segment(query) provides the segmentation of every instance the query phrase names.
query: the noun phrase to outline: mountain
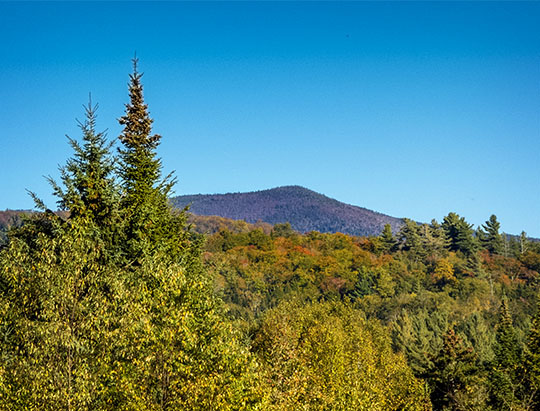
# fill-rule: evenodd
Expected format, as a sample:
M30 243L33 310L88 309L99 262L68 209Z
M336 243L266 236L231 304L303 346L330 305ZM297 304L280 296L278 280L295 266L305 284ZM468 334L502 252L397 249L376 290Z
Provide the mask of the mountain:
M341 202L300 186L285 186L266 190L253 192L204 195L203 194L178 196L171 199L173 205L180 208L190 205L190 211L195 214L208 216L213 215L236 220L244 220L249 223L255 223L260 221L272 224L289 222L294 230L301 232L317 231L334 233L339 232L347 234L360 236L379 235L385 224L390 224L395 233L403 223L401 219L389 216L360 207L351 205Z

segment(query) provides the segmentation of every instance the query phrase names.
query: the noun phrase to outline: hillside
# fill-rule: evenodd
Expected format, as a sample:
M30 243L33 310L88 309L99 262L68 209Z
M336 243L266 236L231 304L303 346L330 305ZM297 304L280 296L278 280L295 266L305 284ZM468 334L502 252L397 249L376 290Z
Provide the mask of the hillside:
M249 223L260 221L272 224L289 222L294 230L301 232L317 231L331 233L341 232L345 234L367 236L380 234L385 224L390 224L395 232L403 224L401 219L389 216L360 207L347 204L299 186L286 186L256 192L203 195L187 195L175 197L170 200L177 207L182 208L189 205L192 213L199 215L213 215L238 220L244 220Z

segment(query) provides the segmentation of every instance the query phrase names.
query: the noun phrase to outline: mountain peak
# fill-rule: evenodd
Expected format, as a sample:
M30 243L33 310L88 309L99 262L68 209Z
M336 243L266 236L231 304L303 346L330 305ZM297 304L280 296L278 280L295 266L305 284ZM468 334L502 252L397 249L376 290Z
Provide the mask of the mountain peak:
M273 224L289 222L294 230L301 232L317 231L324 232L341 232L346 234L367 236L380 234L385 224L390 224L395 231L401 226L403 220L359 207L344 203L298 185L289 185L258 191L242 193L183 195L171 199L173 205L180 208L190 205L190 211L195 214L208 216L213 215L238 220L244 220L249 223L261 221Z

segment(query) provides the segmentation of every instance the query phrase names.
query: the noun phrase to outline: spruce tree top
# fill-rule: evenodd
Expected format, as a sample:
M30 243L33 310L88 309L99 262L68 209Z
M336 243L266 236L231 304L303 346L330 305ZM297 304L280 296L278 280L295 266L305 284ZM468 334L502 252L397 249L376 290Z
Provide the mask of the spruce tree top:
M161 180L161 160L157 157L156 150L162 136L157 134L151 135L153 120L149 117L148 106L144 103L143 88L141 81L142 74L137 71L138 60L133 58L133 72L130 76L129 91L130 100L126 107L126 114L119 119L119 123L125 127L119 138L123 145L119 150L121 164L119 172L121 176L125 192L123 202L125 207L132 207L139 208L144 204L150 204L156 200L160 203L166 203L168 194L175 180L167 181L169 177Z
M137 71L138 58L133 58L133 72L130 76L129 91L130 103L126 105L126 115L119 118L119 123L125 126L122 135L119 137L122 143L129 149L136 149L145 148L149 150L155 149L159 144L161 136L157 134L151 135L151 128L153 121L149 116L147 104L144 103L143 92L143 88L140 80L143 74Z

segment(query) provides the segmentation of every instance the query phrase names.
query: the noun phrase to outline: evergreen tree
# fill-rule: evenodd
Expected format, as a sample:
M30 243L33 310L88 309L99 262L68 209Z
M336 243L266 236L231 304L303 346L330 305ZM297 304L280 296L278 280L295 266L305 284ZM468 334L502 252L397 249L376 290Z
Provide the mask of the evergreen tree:
M123 187L122 208L126 225L126 255L130 262L138 264L144 255L152 252L156 247L163 248L180 258L187 241L185 228L186 220L184 213L175 213L169 204L168 198L175 181L170 175L162 179L161 174L162 165L156 151L162 136L150 134L153 121L150 117L143 97L142 74L137 71L137 61L136 57L133 61L133 72L130 76L129 91L130 102L126 106L126 113L118 122L125 127L119 138L124 147L119 149L120 157L120 167L119 171Z
M79 126L82 132L83 145L68 136L69 142L75 153L74 157L68 160L66 165L60 169L65 189L56 184L55 180L50 179L54 189L54 194L59 198L58 203L60 209L68 211L71 218L88 218L96 222L101 228L110 225L117 199L114 181L112 175L113 169L113 160L110 154L111 143L107 143L105 132L96 133L96 116L97 104L93 106L91 100L85 108L86 118L84 122L79 122Z
M521 388L522 377L519 372L522 356L521 347L512 323L512 319L509 311L507 298L503 296L499 315L500 317L496 333L496 340L493 351L495 356L490 374L490 402L495 409L502 410L508 410L515 409L519 403L518 398L519 392Z
M393 346L396 351L401 351L406 355L409 365L414 372L416 376L425 376L429 369L433 368L433 360L438 352L442 343L442 337L446 331L448 326L448 313L443 310L437 310L434 312L429 312L426 308L412 314L404 308L392 326L392 336Z
M111 154L112 142L107 142L106 132L96 132L96 113L98 105L92 105L91 98L85 107L85 122L78 122L82 133L82 144L68 136L69 143L74 151L74 156L67 160L66 165L60 168L62 186L56 183L52 178L48 178L53 188L53 193L58 199L57 203L60 209L66 211L70 220L76 220L81 224L86 225L88 230L92 230L97 237L107 244L101 248L108 258L117 258L122 235L119 225L119 195L114 176L114 159Z
M442 251L446 249L448 245L448 241L444 231L436 220L432 220L430 225L426 224L423 224L420 231L423 245L423 247L428 255L439 255Z
M408 251L417 259L419 256L424 254L424 251L422 247L422 240L420 235L420 231L419 227L417 223L409 219L405 218L404 220L404 224L401 228L398 234L399 247L404 251Z
M443 345L439 352L433 359L433 364L426 376L431 389L431 398L434 409L441 410L482 409L482 395L478 396L480 387L477 383L478 377L478 371L477 356L472 348L466 347L462 339L457 335L452 328L443 336Z
M467 223L464 218L455 213L451 212L443 219L441 226L444 231L449 242L449 251L460 251L465 254L469 255L475 252L477 247L476 241L473 235L472 225Z
M23 219L23 224L10 230L10 237L24 241L28 246L33 247L39 234L44 234L52 238L60 234L69 225L75 224L79 227L85 226L87 231L92 231L96 241L102 242L100 248L103 258L116 258L119 249L112 245L121 243L121 233L118 226L119 222L118 200L119 196L113 173L114 169L114 160L111 155L110 150L112 143L108 143L104 132L96 132L96 117L97 106L90 101L85 107L85 118L83 122L77 121L82 133L82 143L68 136L69 143L74 151L73 157L68 159L65 166L60 167L61 185L50 177L47 178L53 189L53 194L58 198L57 203L61 211L57 213L52 212L35 193L29 192L35 203L36 208L43 213L33 213Z
M489 220L483 225L481 230L478 230L482 233L480 239L482 244L486 249L492 253L497 254L502 254L503 250L503 240L501 234L499 233L500 225L495 215L491 215Z
M530 402L537 410L540 406L540 294L537 298L536 313L533 317L531 322L528 339L525 352L524 370L525 372L527 395L525 398L526 402Z
M384 228L380 236L379 236L381 244L381 248L386 252L390 252L394 251L396 245L396 241L394 238L390 224L385 224Z
M292 229L291 224L288 222L285 223L279 223L274 225L271 232L271 237L274 238L280 237L289 238L293 237L297 235L299 233Z

